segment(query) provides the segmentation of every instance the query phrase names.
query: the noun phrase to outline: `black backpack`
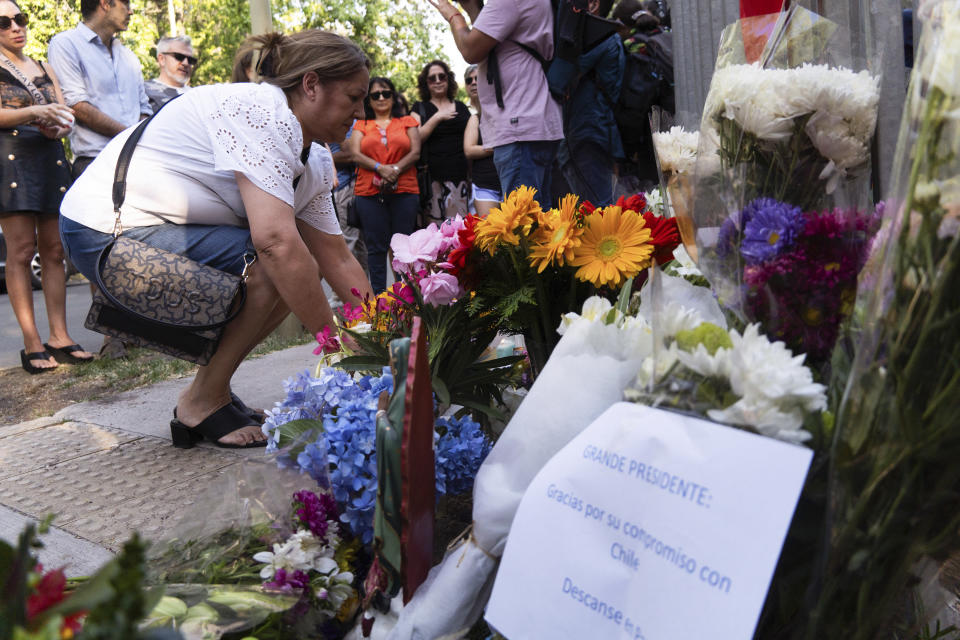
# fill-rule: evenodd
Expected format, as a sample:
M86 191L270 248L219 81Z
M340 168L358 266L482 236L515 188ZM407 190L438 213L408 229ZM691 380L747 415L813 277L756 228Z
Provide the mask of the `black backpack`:
M619 98L613 107L625 151L638 148L650 134L648 120L650 110L654 105L673 113L675 108L671 34L658 29L653 32L633 34L630 39L641 47L631 47L634 51L627 50L623 80Z

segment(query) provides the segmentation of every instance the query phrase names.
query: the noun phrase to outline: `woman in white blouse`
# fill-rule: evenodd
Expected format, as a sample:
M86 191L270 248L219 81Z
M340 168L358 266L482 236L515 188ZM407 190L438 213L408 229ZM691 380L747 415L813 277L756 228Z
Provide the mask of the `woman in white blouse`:
M324 277L342 300L358 303L353 290L364 296L372 293L364 272L344 243L331 200L335 171L329 154L319 143L343 140L354 119L362 116L369 75L369 60L355 44L340 36L317 29L289 35L270 34L252 39L261 52L259 69L262 82L198 87L166 105L147 126L131 160L121 220L124 235L234 274L242 273L245 255L255 251L258 259L248 272L246 302L240 314L226 327L218 349L179 398L171 428L175 445L189 447L198 434L222 447L264 446L258 416L230 393L230 379L245 356L292 311L312 334L336 327L320 282ZM68 255L81 272L93 280L98 253L110 241L114 223L111 194L116 161L131 128L113 139L65 196L61 210L61 232Z

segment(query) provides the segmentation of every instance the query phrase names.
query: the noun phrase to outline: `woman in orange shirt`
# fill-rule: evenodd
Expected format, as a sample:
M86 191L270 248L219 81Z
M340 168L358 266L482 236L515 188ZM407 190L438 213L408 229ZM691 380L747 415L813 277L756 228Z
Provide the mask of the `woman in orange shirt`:
M389 78L375 77L370 80L369 89L365 102L365 119L357 121L349 141L358 168L355 187L356 205L368 254L368 262L371 284L375 294L386 289L386 263L390 240L395 233L409 234L414 231L419 207L418 185L415 165L420 153L420 140L417 120L406 113Z

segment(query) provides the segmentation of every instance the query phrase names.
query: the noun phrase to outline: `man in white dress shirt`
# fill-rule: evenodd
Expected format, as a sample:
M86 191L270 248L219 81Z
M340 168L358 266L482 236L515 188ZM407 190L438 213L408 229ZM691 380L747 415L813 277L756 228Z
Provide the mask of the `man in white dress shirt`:
M74 156L73 175L75 180L115 135L152 113L144 88L141 66L135 55L116 38L116 34L127 29L132 12L128 0L80 0L82 21L76 28L53 36L48 47L48 59L58 76L66 104L74 109L77 124L69 137ZM126 352L122 342L106 337L100 355L112 358L124 357Z

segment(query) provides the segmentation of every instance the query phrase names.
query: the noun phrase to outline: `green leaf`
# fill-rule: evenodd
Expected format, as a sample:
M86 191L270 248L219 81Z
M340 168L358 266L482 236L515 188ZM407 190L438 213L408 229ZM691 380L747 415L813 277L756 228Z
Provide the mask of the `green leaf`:
M621 288L615 307L622 314L626 315L628 312L634 279L633 277L627 279Z
M441 378L437 376L432 376L432 386L437 396L438 402L445 405L449 405L451 402L451 396L447 386Z
M278 448L285 448L296 443L305 434L311 431L323 432L323 425L322 421L311 419L298 419L283 424L278 427Z

